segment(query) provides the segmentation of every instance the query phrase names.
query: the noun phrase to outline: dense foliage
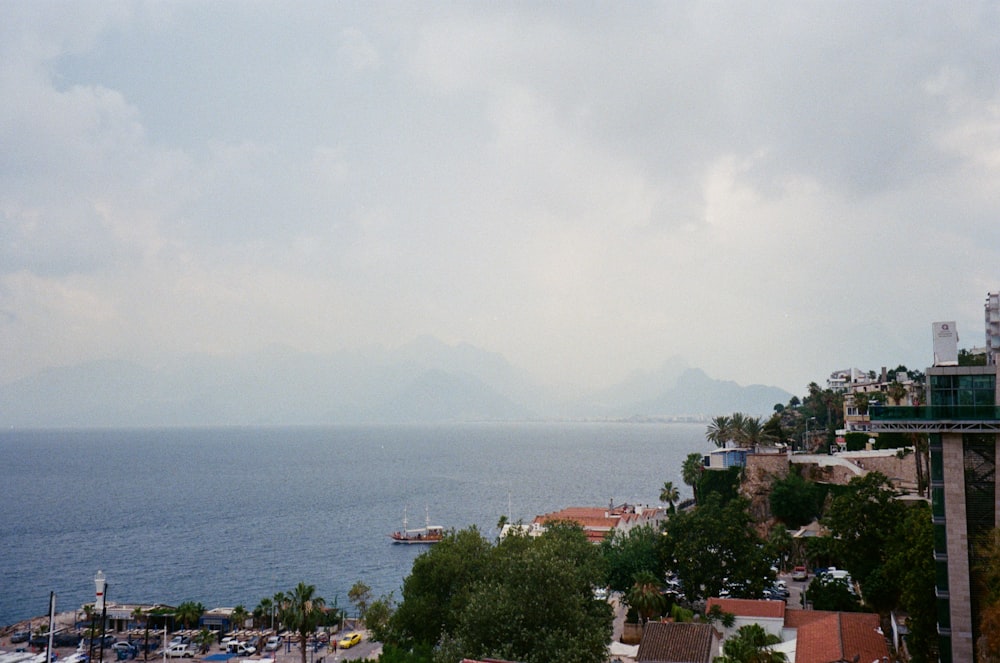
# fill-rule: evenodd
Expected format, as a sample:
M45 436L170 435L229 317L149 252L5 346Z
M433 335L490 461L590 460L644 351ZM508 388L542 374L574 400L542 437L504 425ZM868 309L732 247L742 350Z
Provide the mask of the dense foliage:
M685 594L692 601L719 595L725 587L736 598L759 598L765 588L771 585L775 577L770 568L772 562L767 554L763 540L756 533L744 499L735 499L725 502L716 494L708 494L697 509L676 514L665 523L663 542L664 557L668 567L683 579Z
M665 569L660 556L660 541L662 537L657 529L648 525L633 528L626 532L616 530L601 542L599 549L605 565L606 579L605 585L614 591L627 592L633 583L637 573L648 572L663 578Z
M820 485L805 479L793 470L786 478L778 480L773 484L770 496L770 503L771 513L789 528L794 529L810 523L816 518L820 516L826 492Z
M560 662L599 663L605 659L611 635L612 615L609 603L594 598L593 589L603 583L604 575L599 549L588 542L580 526L555 523L540 537L511 534L494 545L486 541L475 528L459 531L419 556L403 586L401 603L390 621L389 643L407 648L435 647L434 660L452 661L464 658L496 658L521 661L525 663Z
M899 525L904 519L906 506L895 499L896 494L887 478L878 471L851 479L845 492L834 498L824 518L824 523L830 530L835 551L842 564L863 587L866 600L877 611L886 612L897 604L900 590L897 578L892 577L885 566L893 547ZM933 549L926 549L929 558Z
M770 650L770 646L777 644L781 641L779 637L769 634L759 624L749 624L739 628L736 633L723 644L723 656L715 658L715 663L783 663L788 659L784 653Z
M863 610L859 600L846 579L820 575L813 578L806 591L807 601L811 603L814 610L820 610L850 612L859 612Z

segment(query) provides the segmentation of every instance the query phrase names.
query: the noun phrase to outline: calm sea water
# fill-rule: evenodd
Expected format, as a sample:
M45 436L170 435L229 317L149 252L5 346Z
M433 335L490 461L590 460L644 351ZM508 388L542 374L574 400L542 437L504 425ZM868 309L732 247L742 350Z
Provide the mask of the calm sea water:
M290 589L301 580L314 585L328 603L348 607L347 590L360 579L378 595L398 590L421 546L392 546L387 534L400 527L406 509L411 527L422 525L428 511L432 523L460 529L474 524L492 538L501 515L529 522L535 515L574 505L606 505L609 501L656 504L663 481L671 480L685 493L679 470L686 454L705 448L703 424L560 423L342 427L9 431L0 432L0 457L5 468L0 505L0 625L46 613L49 591L56 591L58 611L74 610L94 598L93 576L100 568L108 578L108 601L176 604L191 599L210 607L244 605L251 610L262 597Z

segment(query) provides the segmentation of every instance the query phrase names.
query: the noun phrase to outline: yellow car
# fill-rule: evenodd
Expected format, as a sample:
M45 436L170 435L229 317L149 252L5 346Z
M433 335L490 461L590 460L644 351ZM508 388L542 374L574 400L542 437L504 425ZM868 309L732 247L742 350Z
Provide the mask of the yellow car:
M361 633L353 632L346 635L341 639L339 640L338 645L341 648L346 649L358 644L361 642L362 638Z

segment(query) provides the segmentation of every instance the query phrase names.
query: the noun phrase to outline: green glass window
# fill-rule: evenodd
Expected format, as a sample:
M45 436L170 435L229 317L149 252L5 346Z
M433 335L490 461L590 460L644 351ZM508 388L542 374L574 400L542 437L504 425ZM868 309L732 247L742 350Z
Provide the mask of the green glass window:
M937 622L939 627L944 628L950 628L950 601L947 599L937 599Z
M943 481L943 457L940 448L935 449L931 446L930 455L930 466L931 482Z
M946 592L949 591L948 573L948 565L947 560L935 560L935 585L938 590L942 592Z
M933 524L934 538L934 550L935 554L943 555L947 555L947 547L946 526L943 524ZM947 583L943 586L938 582L938 588L947 589ZM947 576L945 576L945 581L947 580Z

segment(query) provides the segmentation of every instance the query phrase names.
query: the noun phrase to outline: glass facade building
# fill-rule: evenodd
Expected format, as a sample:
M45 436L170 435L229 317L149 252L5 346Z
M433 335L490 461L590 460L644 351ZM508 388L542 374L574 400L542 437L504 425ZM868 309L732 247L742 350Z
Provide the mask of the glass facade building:
M932 508L940 660L947 663L975 660L981 597L976 577L981 560L981 544L985 534L998 525L998 491L996 466L1000 436L1000 411L997 390L997 365L984 366L937 366L927 369L926 407L876 408L871 415L875 431L923 432L929 435L930 489Z

